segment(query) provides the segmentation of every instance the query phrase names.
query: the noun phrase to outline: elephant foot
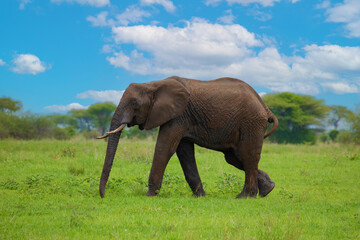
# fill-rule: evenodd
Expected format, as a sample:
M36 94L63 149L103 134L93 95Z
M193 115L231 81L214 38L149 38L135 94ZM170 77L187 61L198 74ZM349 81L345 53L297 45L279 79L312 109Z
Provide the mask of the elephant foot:
M199 191L201 190L198 191L193 193L195 195L193 196L200 197L205 196L206 195L204 191L204 190Z
M239 195L236 196L237 199L242 198L256 198L257 192L256 193L249 191L248 192L245 188L245 185L242 191Z
M258 178L257 176L258 181L259 195L260 197L264 197L268 195L274 188L275 186L275 182L272 181L267 173L261 170L258 170Z
M194 196L199 197L204 196L206 195L201 182L197 184L197 187L191 187L192 191Z
M246 198L256 198L256 194L252 193L247 193L243 191L244 192L242 192L238 195L236 197L237 199Z
M154 191L150 191L150 189L146 194L146 196L151 197L153 197L157 195L158 194Z

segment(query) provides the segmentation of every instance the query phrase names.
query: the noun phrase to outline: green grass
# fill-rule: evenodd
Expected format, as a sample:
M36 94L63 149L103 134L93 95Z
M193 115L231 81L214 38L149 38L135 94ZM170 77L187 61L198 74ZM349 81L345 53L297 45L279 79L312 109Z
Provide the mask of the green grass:
M0 142L0 239L360 239L360 148L355 146L333 145L317 145L313 146L264 144L260 168L266 171L277 184L271 195L261 199L234 199L241 190L244 179L244 173L227 164L222 154L202 148L196 148L196 156L199 170L207 196L200 198L193 197L187 185L177 158L173 156L167 168L162 188L158 196L151 198L145 197L155 142L151 141L121 140L106 191L106 197L101 199L98 192L98 185L104 159L106 147L106 141L85 141L80 140L64 141L22 141L6 140Z

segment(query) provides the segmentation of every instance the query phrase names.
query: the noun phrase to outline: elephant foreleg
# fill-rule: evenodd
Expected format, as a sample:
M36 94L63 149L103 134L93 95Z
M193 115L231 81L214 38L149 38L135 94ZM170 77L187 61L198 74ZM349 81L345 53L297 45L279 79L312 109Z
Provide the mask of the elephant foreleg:
M194 195L198 197L202 196L206 195L205 194L201 180L198 171L194 154L194 143L188 142L184 140L182 140L179 145L176 151L178 157L185 176L185 178L191 189Z
M181 139L181 135L180 133L181 129L178 126L170 124L166 124L160 127L160 128L155 150L153 161L149 177L148 185L148 189L147 196L156 196L161 187L164 173L167 165L171 157L175 152L178 146Z

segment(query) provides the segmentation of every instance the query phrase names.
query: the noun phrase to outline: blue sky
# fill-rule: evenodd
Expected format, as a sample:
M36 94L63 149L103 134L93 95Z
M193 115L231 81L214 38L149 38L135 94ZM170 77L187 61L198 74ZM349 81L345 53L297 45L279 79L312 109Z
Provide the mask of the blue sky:
M44 114L56 112L63 113L72 108L84 108L98 101L112 101L117 104L123 91L132 82L145 82L162 79L173 75L208 80L226 76L239 78L249 83L261 94L286 91L312 95L330 105L344 105L354 110L360 102L360 0L318 0L204 0L200 1L142 0L131 1L125 0L2 0L0 4L0 96L6 96L22 101L25 111Z

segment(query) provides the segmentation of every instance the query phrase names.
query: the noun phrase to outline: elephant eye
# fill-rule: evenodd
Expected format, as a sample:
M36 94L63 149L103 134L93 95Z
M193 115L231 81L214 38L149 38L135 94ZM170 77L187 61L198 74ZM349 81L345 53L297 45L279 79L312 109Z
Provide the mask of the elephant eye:
M139 108L139 103L137 99L136 98L132 98L130 101L131 106L134 108Z

